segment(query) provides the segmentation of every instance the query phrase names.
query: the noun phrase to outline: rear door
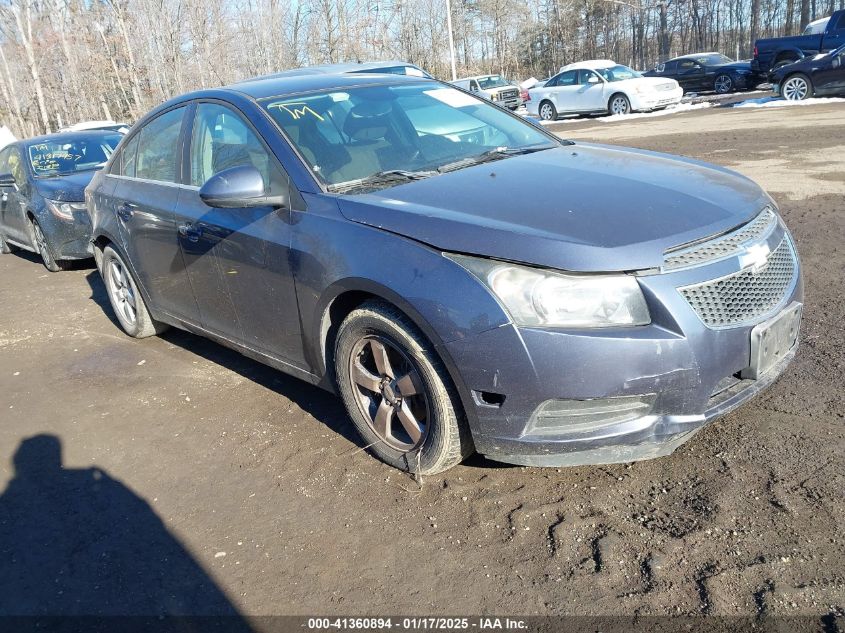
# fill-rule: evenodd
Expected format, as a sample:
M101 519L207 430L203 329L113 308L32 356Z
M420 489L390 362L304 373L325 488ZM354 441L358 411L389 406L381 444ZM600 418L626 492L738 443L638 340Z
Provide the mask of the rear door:
M140 282L155 307L182 320L198 323L199 314L188 280L178 243L174 210L183 189L181 183L183 130L188 106L181 106L162 113L148 123L125 145L122 153L120 173L108 175L118 180L112 195L123 247Z
M292 228L289 211L269 207L224 209L208 207L199 196L199 188L216 173L237 166L252 165L263 175L266 189L272 194L291 191L287 176L260 136L239 111L222 102L204 101L197 104L190 135L189 152L186 169L188 187L179 198L176 209L180 246L199 308L203 328L260 352L298 364L303 360L298 309L290 263L290 247Z
M578 70L570 70L562 73L557 76L554 86L548 89L548 95L558 112L573 112L578 111L578 91L580 87L577 80L578 76Z

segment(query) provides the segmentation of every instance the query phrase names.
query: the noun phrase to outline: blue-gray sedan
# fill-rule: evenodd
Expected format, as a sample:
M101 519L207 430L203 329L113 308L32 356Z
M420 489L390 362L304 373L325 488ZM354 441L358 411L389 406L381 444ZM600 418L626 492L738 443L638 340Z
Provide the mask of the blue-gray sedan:
M445 470L475 450L495 460L528 465L566 465L628 461L668 454L707 423L749 399L780 375L795 353L802 305L802 284L796 247L771 198L750 180L722 168L658 153L562 141L507 111L443 83L409 76L321 75L265 79L184 95L159 106L136 124L86 191L98 264L119 321L128 334L143 338L172 325L201 334L279 369L339 393L364 445L387 464L424 474Z

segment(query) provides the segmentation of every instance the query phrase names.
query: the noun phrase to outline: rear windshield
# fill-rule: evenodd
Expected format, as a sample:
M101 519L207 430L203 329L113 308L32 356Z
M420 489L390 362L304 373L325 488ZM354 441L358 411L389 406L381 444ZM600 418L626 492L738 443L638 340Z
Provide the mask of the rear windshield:
M77 135L64 139L58 139L32 144L27 147L28 156L33 172L36 177L60 176L99 168L103 166L123 136L120 132L115 134Z

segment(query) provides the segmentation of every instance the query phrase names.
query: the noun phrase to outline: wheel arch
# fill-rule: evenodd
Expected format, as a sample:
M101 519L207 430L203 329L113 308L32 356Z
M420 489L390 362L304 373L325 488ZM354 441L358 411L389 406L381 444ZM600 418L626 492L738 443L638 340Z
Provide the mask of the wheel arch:
M306 356L320 378L319 386L336 393L334 365L334 348L339 326L350 313L367 301L376 300L386 302L401 312L415 325L431 344L445 367L449 377L457 391L467 419L474 416L471 395L443 341L431 324L414 306L397 292L377 282L361 278L349 278L337 282L325 290L318 305L311 328L310 342L306 339Z

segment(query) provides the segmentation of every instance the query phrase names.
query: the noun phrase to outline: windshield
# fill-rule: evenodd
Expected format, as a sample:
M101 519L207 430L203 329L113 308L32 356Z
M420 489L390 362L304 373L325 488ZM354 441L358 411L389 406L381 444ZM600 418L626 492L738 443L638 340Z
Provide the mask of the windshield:
M484 90L512 85L508 81L497 75L492 75L494 76L482 77L477 79L479 85L482 90Z
M263 101L263 105L297 149L317 178L334 191L352 191L342 184L391 175L372 189L401 183L398 172L410 177L425 177L443 171L470 166L475 161L559 146L558 142L534 126L515 117L486 101L438 83L426 82L410 84L369 86L288 98L272 98Z
M609 82L613 82L626 80L634 78L639 78L643 77L640 73L624 65L615 65L615 66L604 68L593 69L600 74Z
M35 177L45 177L58 176L95 169L102 166L108 159L114 149L124 136L116 132L115 134L75 135L64 138L59 138L29 145L27 149L30 163Z
M698 58L697 59L698 62L704 65L715 65L733 63L731 62L735 61L725 55L717 54L707 56Z

